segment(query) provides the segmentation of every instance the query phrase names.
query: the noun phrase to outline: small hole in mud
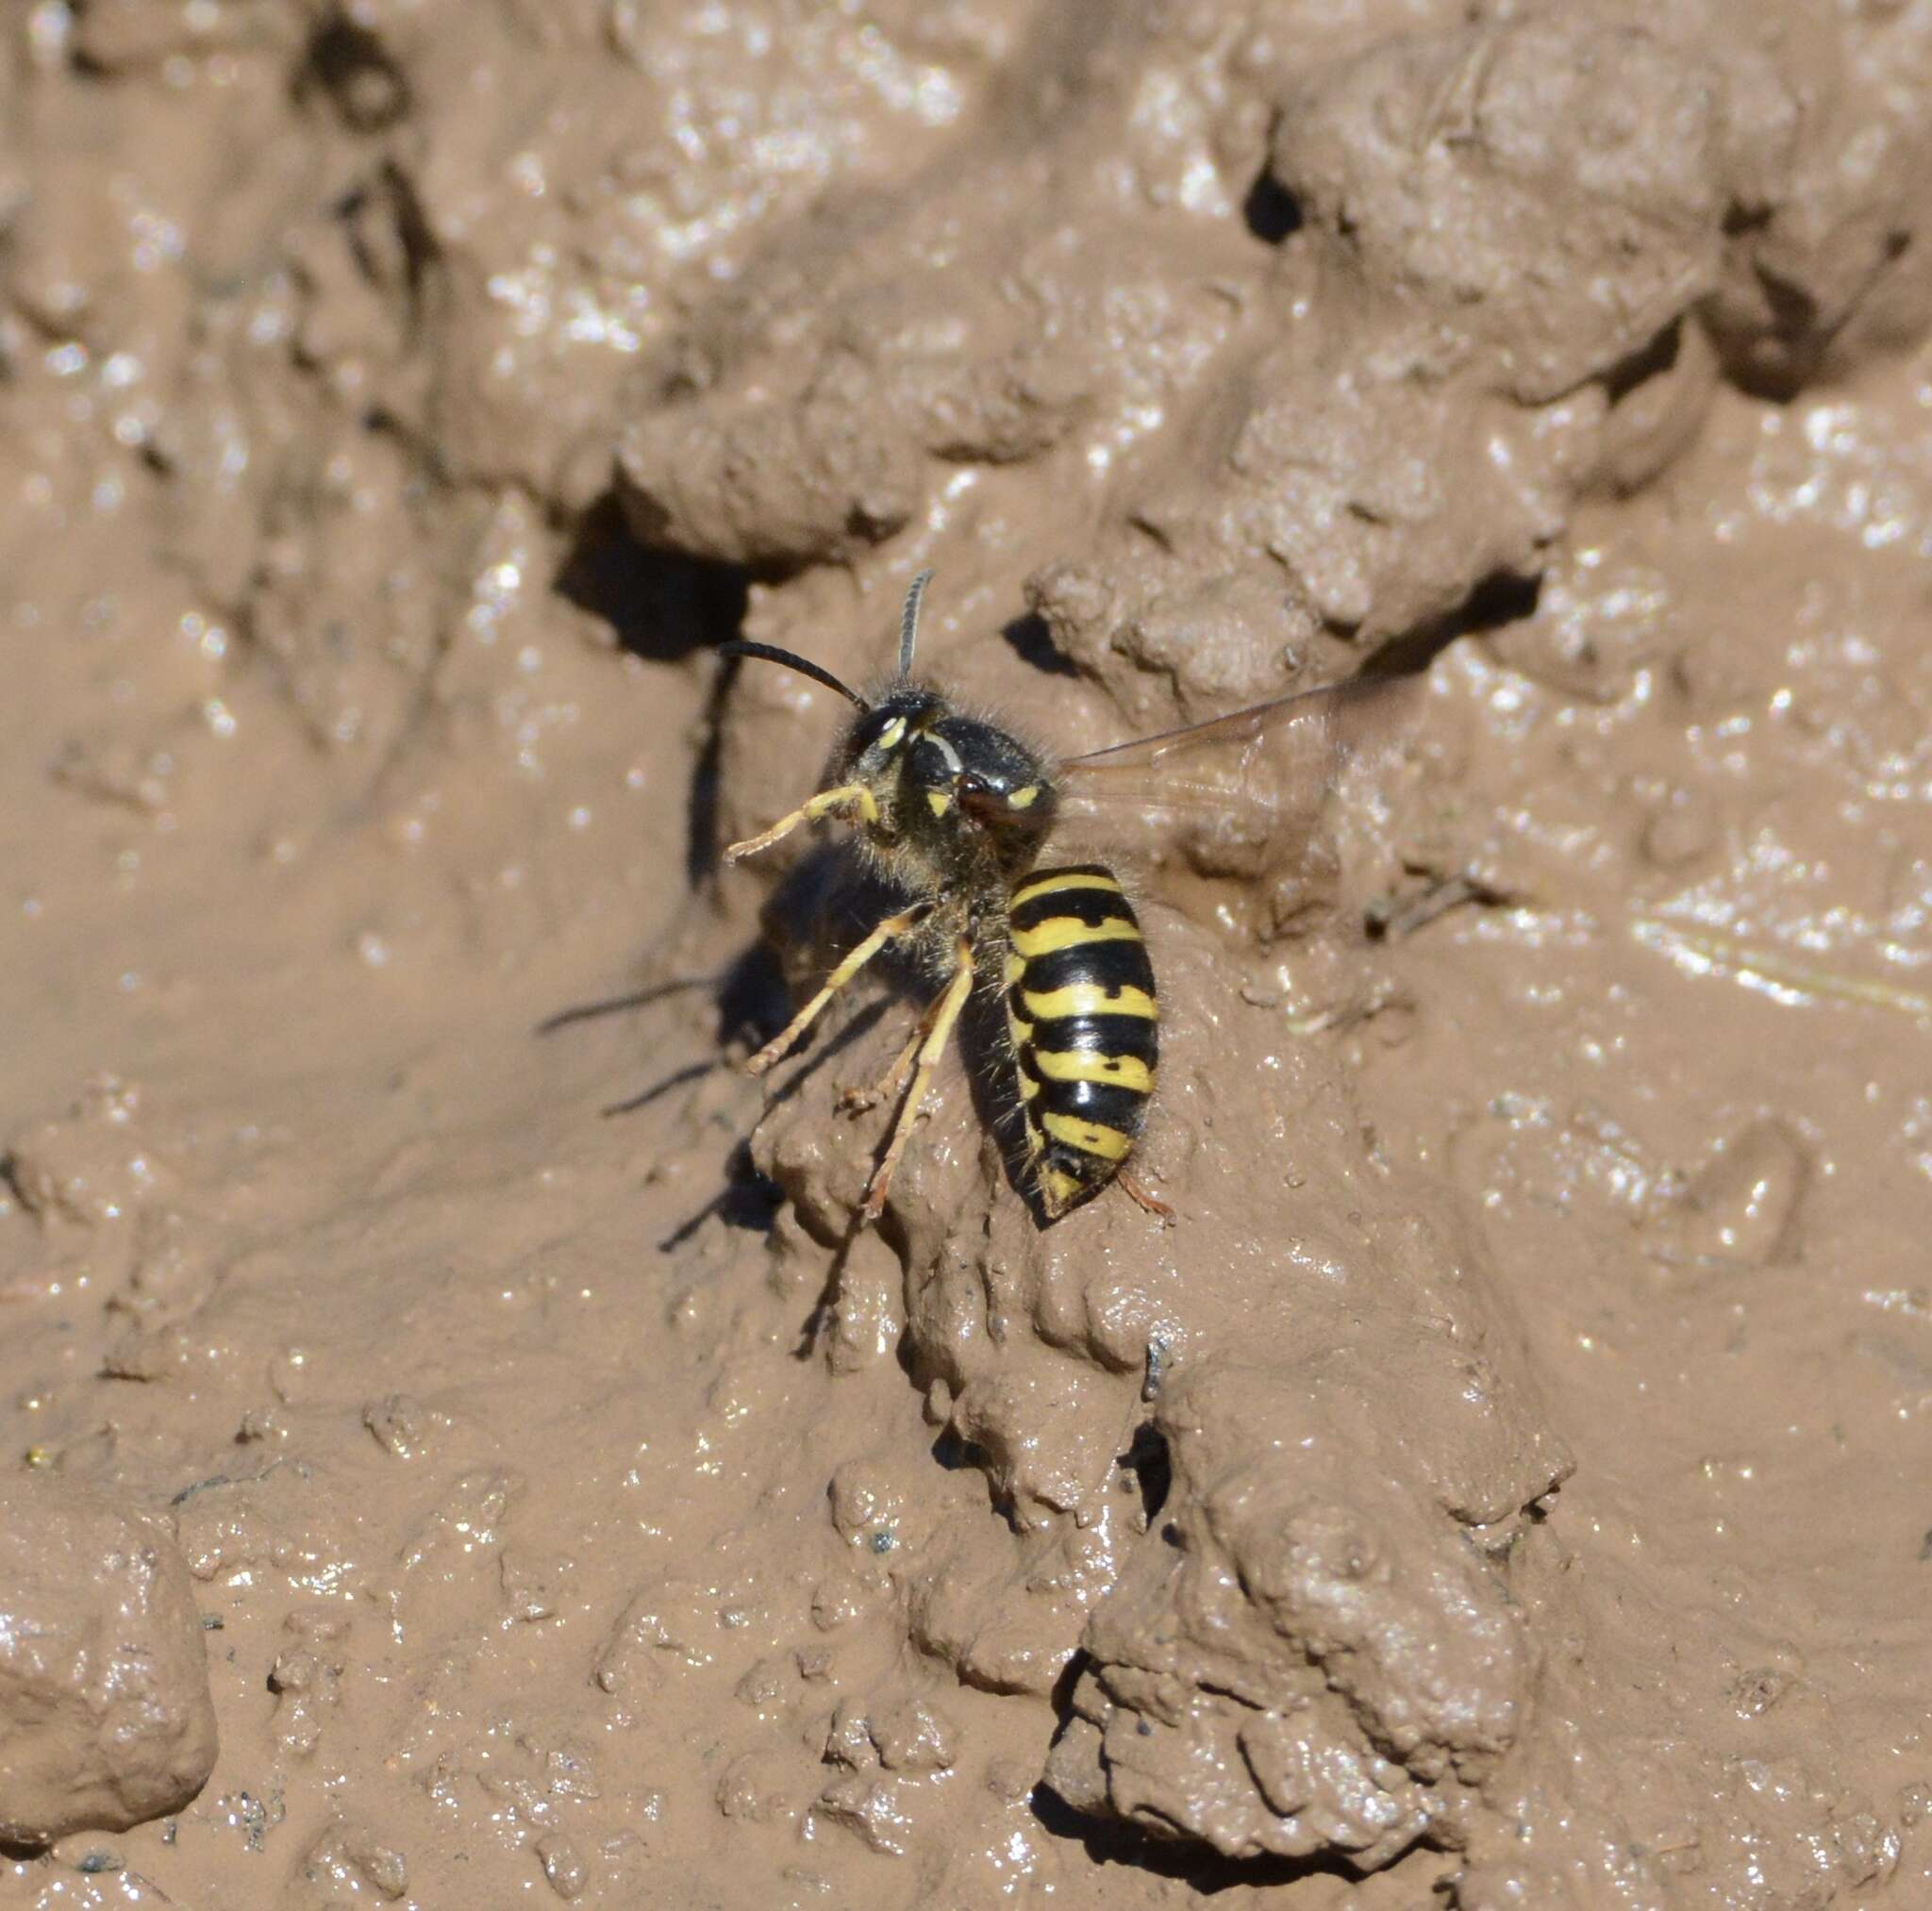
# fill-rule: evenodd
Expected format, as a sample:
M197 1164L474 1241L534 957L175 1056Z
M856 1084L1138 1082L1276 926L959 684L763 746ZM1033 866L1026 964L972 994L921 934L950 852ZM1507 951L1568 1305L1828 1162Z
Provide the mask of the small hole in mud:
M1419 673L1427 670L1437 655L1462 637L1485 634L1535 615L1540 605L1541 574L1527 575L1496 571L1479 581L1457 608L1435 622L1384 643L1358 673L1365 680Z
M1184 1537L1178 1525L1169 1520L1160 1528L1160 1537L1164 1543L1177 1550L1184 1549Z
M959 1436L952 1427L946 1427L936 1438L930 1450L933 1458L947 1471L958 1471L983 1470L989 1457L982 1448Z
M1072 1712L1074 1692L1082 1676L1092 1663L1091 1656L1084 1649L1076 1649L1055 1681L1049 1694L1049 1702L1058 1717L1064 1719Z
M1119 1464L1133 1475L1138 1484L1144 1514L1150 1527L1165 1504L1172 1484L1172 1461L1168 1440L1152 1423L1143 1422L1136 1429L1126 1453L1120 1457Z
M1541 574L1526 575L1497 571L1479 582L1465 601L1458 622L1462 634L1479 634L1533 617L1539 607L1541 585Z
M699 649L737 637L748 605L749 573L741 568L654 550L632 535L615 493L606 492L585 514L554 580L554 589L568 602L610 624L623 647L650 661L675 661Z
M1035 668L1051 674L1073 677L1080 673L1074 660L1055 645L1047 621L1038 614L1030 613L1010 621L1000 634L1022 659Z
M1615 405L1640 385L1673 369L1677 362L1682 341L1682 319L1664 327L1645 345L1628 356L1613 367L1604 383L1609 403Z
M1251 234L1267 244L1277 246L1304 224L1304 216L1298 200L1265 169L1256 178L1244 199L1242 207L1243 219Z
M326 95L346 125L358 133L378 133L393 125L408 112L410 102L407 79L374 34L340 15L320 25L309 41L306 62L294 87L298 100L314 90Z

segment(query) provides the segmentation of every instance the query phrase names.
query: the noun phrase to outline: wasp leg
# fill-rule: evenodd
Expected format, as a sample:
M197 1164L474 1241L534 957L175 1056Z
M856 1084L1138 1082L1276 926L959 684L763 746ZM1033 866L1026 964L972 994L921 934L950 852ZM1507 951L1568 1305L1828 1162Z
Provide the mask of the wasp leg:
M930 905L923 904L881 922L836 965L820 989L803 1006L780 1034L750 1058L745 1069L753 1075L762 1074L784 1055L828 1005L836 993L853 979L864 966L889 943L915 929L930 911Z
M868 822L876 819L877 807L870 790L862 784L853 783L818 792L804 805L754 837L727 846L722 854L725 863L736 863L771 846L798 827L851 807Z
M958 942L956 966L917 1050L912 1084L903 1102L886 1149L870 1180L860 1212L866 1221L875 1221L882 1213L891 1179L925 1100L936 1065L951 1037L971 993L974 973L971 942L963 936Z
M1176 1219L1175 1209L1146 1188L1130 1173L1124 1170L1115 1175L1116 1182L1130 1198L1146 1212L1158 1218L1171 1225Z
M867 1088L847 1088L840 1098L841 1110L853 1113L862 1112L893 1096L903 1088L944 1000L943 992L923 1011L910 1038L890 1069L874 1085Z

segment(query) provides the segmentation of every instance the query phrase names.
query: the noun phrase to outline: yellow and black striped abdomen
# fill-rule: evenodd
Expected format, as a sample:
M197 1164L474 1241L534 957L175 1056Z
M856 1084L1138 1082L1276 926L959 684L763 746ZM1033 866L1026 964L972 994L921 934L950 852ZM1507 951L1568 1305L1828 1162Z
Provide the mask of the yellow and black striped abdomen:
M1154 974L1135 913L1112 873L1096 864L1035 870L1013 887L1008 912L1007 1008L1031 1158L1042 1208L1053 1219L1103 1188L1118 1172L1140 1136L1155 1083L1158 1050L1158 1013Z

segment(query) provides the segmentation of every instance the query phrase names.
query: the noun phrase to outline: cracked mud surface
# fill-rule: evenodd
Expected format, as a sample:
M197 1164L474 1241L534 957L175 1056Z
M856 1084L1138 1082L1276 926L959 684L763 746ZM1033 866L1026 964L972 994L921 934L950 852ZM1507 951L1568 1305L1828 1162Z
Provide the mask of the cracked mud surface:
M1923 631L1932 539L1932 8L1574 5L736 5L42 0L0 28L0 1904L1063 1905L1825 1907L1932 1897L1925 1405L1932 1397L1932 671ZM874 676L908 578L930 564L926 659L959 692L1069 754L1372 668L1411 678L1399 739L1342 778L1315 841L1117 843L1162 978L1162 1086L1141 1161L1174 1227L1111 1195L1042 1232L1008 1180L996 1053L950 1060L876 1232L851 1231L886 1115L839 1110L896 1052L912 1007L884 976L763 1085L737 1070L864 914L827 842L722 872L716 855L809 790L843 706L802 677L715 657L740 633Z

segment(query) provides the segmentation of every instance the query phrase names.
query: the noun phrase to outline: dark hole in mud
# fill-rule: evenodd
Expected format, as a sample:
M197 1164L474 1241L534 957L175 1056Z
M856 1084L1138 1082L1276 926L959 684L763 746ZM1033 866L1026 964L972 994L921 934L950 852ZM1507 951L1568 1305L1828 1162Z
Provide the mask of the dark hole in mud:
M1497 571L1478 582L1459 606L1441 619L1382 644L1358 673L1365 680L1419 673L1426 670L1438 655L1459 638L1485 634L1535 615L1540 603L1541 576Z
M984 1471L990 1466L990 1457L980 1447L958 1434L952 1427L948 1426L941 1432L932 1444L931 1455L940 1466L949 1471Z
M1498 571L1479 581L1451 621L1455 637L1485 634L1536 615L1540 603L1542 577Z
M1371 941L1400 941L1448 912L1469 906L1491 909L1509 906L1518 899L1509 892L1464 872L1422 871L1414 883L1405 883L1368 903L1363 912L1363 931Z
M1048 1695L1049 1703L1058 1718L1063 1720L1072 1713L1074 1694L1081 1677L1092 1663L1091 1654L1083 1648L1076 1648L1055 1680Z
M1264 168L1251 186L1242 203L1242 217L1250 233L1265 243L1276 246L1302 227L1305 219L1298 199Z
M1029 613L1012 620L1003 627L1001 635L1019 656L1032 667L1051 674L1074 677L1080 673L1074 660L1055 645L1047 621L1036 613Z
M1820 329L1818 302L1809 291L1760 268L1757 276L1772 319L1768 334L1752 340L1741 362L1730 368L1734 378L1748 394L1782 402L1793 397L1813 375L1829 341Z
M1631 391L1648 380L1672 370L1677 362L1682 343L1682 322L1680 318L1667 325L1645 345L1628 356L1613 367L1605 381L1607 394L1611 405L1619 403Z
M1818 321L1818 302L1807 289L1767 273L1760 273L1760 282L1775 321L1776 331L1781 338L1795 339L1809 333Z
M412 324L420 321L425 279L438 249L427 213L423 207L410 177L392 162L385 162L382 177L392 207L396 232L404 249L407 278L411 303Z
M1142 1422L1135 1431L1126 1453L1120 1457L1119 1464L1134 1475L1138 1485L1143 1511L1150 1527L1164 1507L1172 1486L1172 1458L1167 1437L1150 1422Z
M339 14L321 23L314 31L293 90L299 103L318 92L327 98L346 126L358 133L379 133L397 124L409 111L410 100L407 78L373 33Z

